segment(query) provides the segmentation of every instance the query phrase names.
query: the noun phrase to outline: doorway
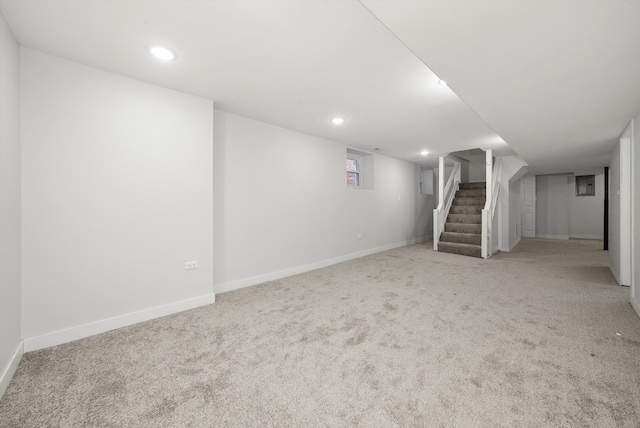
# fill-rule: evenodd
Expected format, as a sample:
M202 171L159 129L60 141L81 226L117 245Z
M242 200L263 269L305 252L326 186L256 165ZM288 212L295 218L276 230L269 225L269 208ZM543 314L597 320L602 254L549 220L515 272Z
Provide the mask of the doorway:
M522 211L522 237L536 237L536 176L526 176L521 179Z

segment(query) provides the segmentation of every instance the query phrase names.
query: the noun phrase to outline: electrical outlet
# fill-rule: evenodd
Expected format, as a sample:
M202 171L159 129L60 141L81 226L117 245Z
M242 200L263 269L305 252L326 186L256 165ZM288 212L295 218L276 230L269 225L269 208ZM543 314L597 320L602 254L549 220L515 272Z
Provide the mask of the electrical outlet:
M198 268L198 261L188 261L190 262L185 262L185 270L195 269Z

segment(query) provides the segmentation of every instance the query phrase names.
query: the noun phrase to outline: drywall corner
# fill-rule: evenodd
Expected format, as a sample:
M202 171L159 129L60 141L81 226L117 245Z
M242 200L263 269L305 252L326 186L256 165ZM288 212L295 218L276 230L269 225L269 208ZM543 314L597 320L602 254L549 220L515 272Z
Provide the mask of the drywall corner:
M18 44L2 15L0 13L0 375L0 392L5 389L13 374L22 354L22 333L23 323L22 319L21 226L22 217L21 196L21 148L20 125L20 84L19 71L20 57Z
M17 369L21 359L24 353L24 343L21 341L18 346L13 353L12 357L9 361L7 366L0 376L0 397L2 397L15 373Z

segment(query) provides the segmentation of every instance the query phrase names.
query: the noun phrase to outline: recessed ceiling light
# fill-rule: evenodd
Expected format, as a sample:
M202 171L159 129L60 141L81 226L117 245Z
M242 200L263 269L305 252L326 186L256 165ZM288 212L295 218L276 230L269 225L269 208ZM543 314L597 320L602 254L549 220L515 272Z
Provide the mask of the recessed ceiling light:
M149 49L151 53L151 54L155 56L157 58L166 61L170 61L174 59L175 58L175 54L173 52L166 48L159 46L153 46Z
M428 154L430 153L426 150L424 150L419 153L423 156L429 155Z
M343 124L345 120L344 118L340 117L336 117L332 119L332 123L338 125Z
M439 78L438 83L439 85L444 86L445 86L446 88L447 84L444 80L440 79Z

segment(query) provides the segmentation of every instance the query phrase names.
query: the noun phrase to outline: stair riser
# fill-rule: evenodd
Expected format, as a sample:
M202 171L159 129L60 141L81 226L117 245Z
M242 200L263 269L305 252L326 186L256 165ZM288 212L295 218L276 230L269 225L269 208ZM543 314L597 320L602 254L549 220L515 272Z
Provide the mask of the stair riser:
M440 238L440 242L446 242L461 243L475 245L481 245L481 234L459 233L443 232Z
M481 206L469 206L460 205L456 206L452 206L449 213L454 214L481 215L483 207Z
M452 203L452 206L477 206L484 207L486 200L486 198L457 198L459 199L454 199Z
M452 223L475 224L482 224L482 215L462 214L449 214L446 223Z
M455 194L455 198L486 198L486 191L484 190L458 190Z
M445 232L465 233L482 234L482 224L471 224L449 223L445 223Z
M459 189L462 190L484 189L486 189L486 182L474 182L470 183L460 183L459 185Z
M486 197L485 182L477 182L475 183L463 183L459 185L459 189L456 193L448 216L445 225L444 231L439 238L438 247L438 251L481 258L481 253L482 209L484 208Z
M438 243L438 251L443 252L451 253L452 254L456 254L481 258L481 248L478 246L468 246L462 247L451 245L445 242Z

